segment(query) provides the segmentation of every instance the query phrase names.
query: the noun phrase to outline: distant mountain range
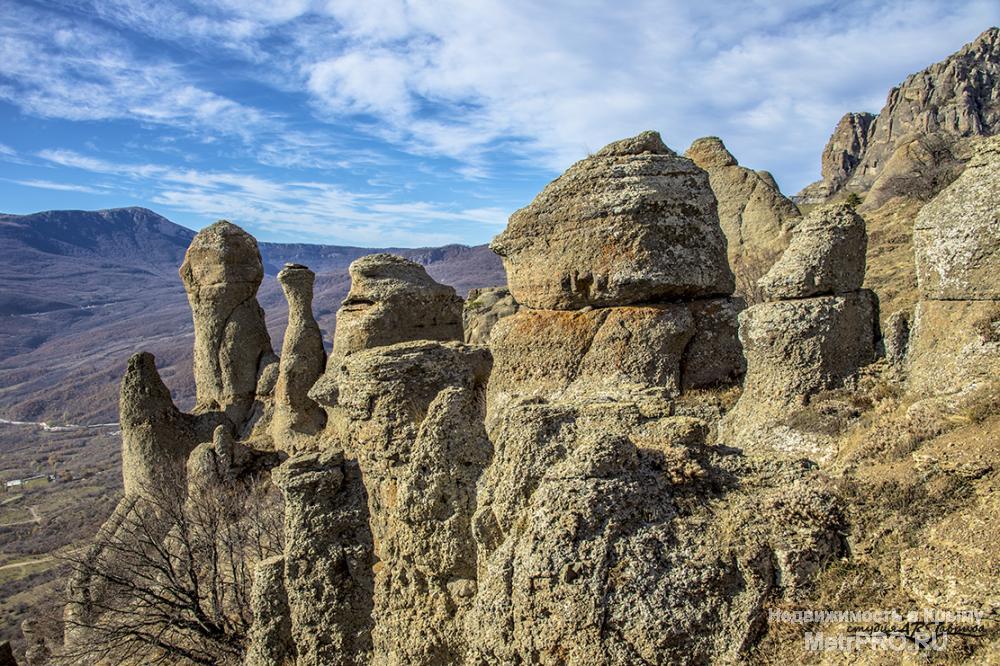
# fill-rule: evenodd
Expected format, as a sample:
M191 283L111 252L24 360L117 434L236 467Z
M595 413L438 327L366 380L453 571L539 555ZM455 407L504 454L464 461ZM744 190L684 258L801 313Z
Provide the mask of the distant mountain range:
M186 299L177 271L194 232L145 208L125 208L96 211L51 211L21 216L0 214L0 417L14 420L89 423L117 421L117 386L128 356L141 349L154 353L163 376L182 409L193 405L194 389L191 373L192 326ZM505 283L501 261L485 246L450 246L416 249L347 247L304 244L260 243L266 274L259 296L276 350L280 346L286 320L286 304L274 276L287 261L305 264L318 273L313 310L325 334L332 333L335 314L350 285L346 267L355 259L374 252L388 251L421 262L435 279L455 287L462 297L472 288Z

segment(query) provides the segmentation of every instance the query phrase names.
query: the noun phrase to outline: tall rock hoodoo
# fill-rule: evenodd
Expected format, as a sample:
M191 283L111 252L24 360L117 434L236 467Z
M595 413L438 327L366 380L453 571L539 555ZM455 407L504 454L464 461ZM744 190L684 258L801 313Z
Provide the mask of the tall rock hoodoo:
M821 180L802 190L796 198L801 203L820 203L841 192L869 193L865 205L872 208L898 194L916 195L926 199L948 184L971 154L967 138L994 134L1000 131L1000 29L993 27L948 58L908 77L903 83L890 91L885 105L877 116L851 113L842 118L823 153Z
M710 185L718 202L718 214L721 226L727 240L727 257L735 274L738 291L764 274L788 245L791 233L801 216L795 204L781 193L771 174L752 170L741 166L718 137L705 137L695 141L684 155L708 173Z
M312 313L312 302L315 274L305 266L288 263L278 274L277 278L282 287L289 307L288 322L282 348L276 385L274 391L274 409L270 427L273 440L283 448L307 448L307 443L297 444L296 440L310 438L321 430L325 422L325 415L321 407L308 396L308 392L324 370L326 358L321 332Z
M878 302L873 292L861 289L865 268L866 235L863 219L846 203L817 209L799 225L788 249L758 284L769 301L752 306L740 314L740 336L748 363L741 399L720 425L720 440L787 453L822 458L830 454L830 438L819 432L801 431L794 426L795 407L803 405L818 392L841 387L861 368L874 360L877 338Z
M920 211L914 227L915 256L920 297L911 327L908 355L910 392L918 394L935 395L958 393L996 381L1000 368L1000 279L997 272L1000 258L1000 136L981 140L975 155L961 176Z
M256 294L264 273L260 253L255 239L237 226L225 220L221 220L196 234L179 271L191 307L195 333L194 368L197 391L197 413L221 411L235 424L242 421L248 414L255 400L259 374L264 363L274 358L264 319L264 313L257 301Z

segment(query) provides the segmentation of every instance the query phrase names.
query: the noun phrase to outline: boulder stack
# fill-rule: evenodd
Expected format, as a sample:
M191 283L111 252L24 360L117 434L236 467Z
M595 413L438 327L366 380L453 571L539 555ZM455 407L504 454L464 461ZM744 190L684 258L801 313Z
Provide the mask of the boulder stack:
M241 423L249 413L254 402L260 371L273 353L262 310L255 297L264 274L261 256L255 239L239 227L225 220L221 220L197 233L186 253L180 272L192 312L195 336L194 355L194 369L197 392L196 413L219 411L224 413L235 425Z
M752 306L741 313L739 334L747 361L747 371L740 400L720 425L719 437L728 443L748 448L762 447L792 454L823 457L831 452L824 448L830 443L820 434L796 431L788 422L796 406L804 404L817 392L841 387L858 369L874 360L877 339L878 301L873 292L860 288L864 277L866 238L863 219L848 205L833 205L816 210L799 225L787 250L758 284L765 295L774 300Z
M916 394L931 395L955 394L997 379L1000 368L1000 234L1000 137L991 137L980 142L975 155L961 176L920 210L914 228L915 256L920 297L912 323L907 358L910 391Z

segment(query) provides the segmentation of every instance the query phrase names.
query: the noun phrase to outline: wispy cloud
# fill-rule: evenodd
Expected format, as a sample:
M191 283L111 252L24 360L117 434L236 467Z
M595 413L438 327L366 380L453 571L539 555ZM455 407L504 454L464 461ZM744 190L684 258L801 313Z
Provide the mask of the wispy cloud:
M4 144L0 143L0 156L12 157L17 155L17 151L10 147Z
M255 228L283 238L379 246L392 245L436 245L461 242L470 229L489 228L491 234L499 232L507 215L502 209L489 207L447 207L427 201L395 202L375 194L356 194L332 183L301 181L281 181L248 174L187 169L152 163L118 163L66 150L47 149L36 155L50 164L127 179L135 187L149 188L152 202L175 210L191 212L206 218L225 218L252 224ZM453 231L439 230L440 223L451 223Z
M36 179L21 180L11 179L3 179L27 187L59 191L74 192L97 194L102 194L107 192L107 190L90 186Z

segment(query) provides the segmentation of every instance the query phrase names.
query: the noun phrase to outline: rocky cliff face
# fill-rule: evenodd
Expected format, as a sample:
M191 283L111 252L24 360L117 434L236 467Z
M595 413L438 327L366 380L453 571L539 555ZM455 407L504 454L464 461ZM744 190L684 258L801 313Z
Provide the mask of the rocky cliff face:
M797 224L784 252L758 284L767 301L748 308L736 296L710 175L649 132L613 144L573 166L517 214L494 243L509 268L515 312L492 311L507 295L491 293L477 345L461 341L461 300L411 262L382 253L352 264L352 288L338 315L337 342L324 370L311 303L311 271L291 265L279 275L292 313L281 360L270 357L254 295L258 282L252 239L234 225L216 225L193 243L185 278L203 334L194 349L219 364L219 378L198 375L205 399L193 415L176 410L148 354L135 356L121 387L127 496L103 531L114 533L123 516L142 510L141 493L171 467L184 468L188 498L226 489L242 478L268 479L284 496L281 550L277 556L254 555L250 626L237 640L245 666L353 664L733 664L749 659L766 628L766 608L805 599L831 562L847 556L845 502L828 473L838 452L834 437L803 418L825 394L858 386L877 353L878 300L863 287L867 238L864 221L848 204L822 207ZM996 142L990 140L967 169L920 217L918 264L926 306L963 318L958 332L918 311L911 334L904 322L892 336L893 378L906 365L913 389L926 396L925 376L970 377L964 364L953 376L932 365L931 349L974 363L987 385L996 355L996 302ZM934 596L924 552L912 549L892 555L902 581L921 599ZM101 612L99 584L79 576L66 616L85 619ZM984 579L962 551L949 571L957 604ZM988 522L971 514L936 531L935 547L947 549L964 523L986 535ZM711 170L736 168L719 146L701 144L699 156ZM724 417L721 396L732 395L745 369L742 395ZM89 640L84 632L66 632L67 647ZM754 188L773 188L762 175Z
M800 203L820 203L841 192L869 193L865 203L873 207L899 194L919 194L927 199L952 181L970 154L964 138L991 135L1000 131L1000 28L991 28L949 58L907 78L901 85L891 90L885 105L877 116L850 113L840 121L823 153L822 180L805 188L796 198Z

